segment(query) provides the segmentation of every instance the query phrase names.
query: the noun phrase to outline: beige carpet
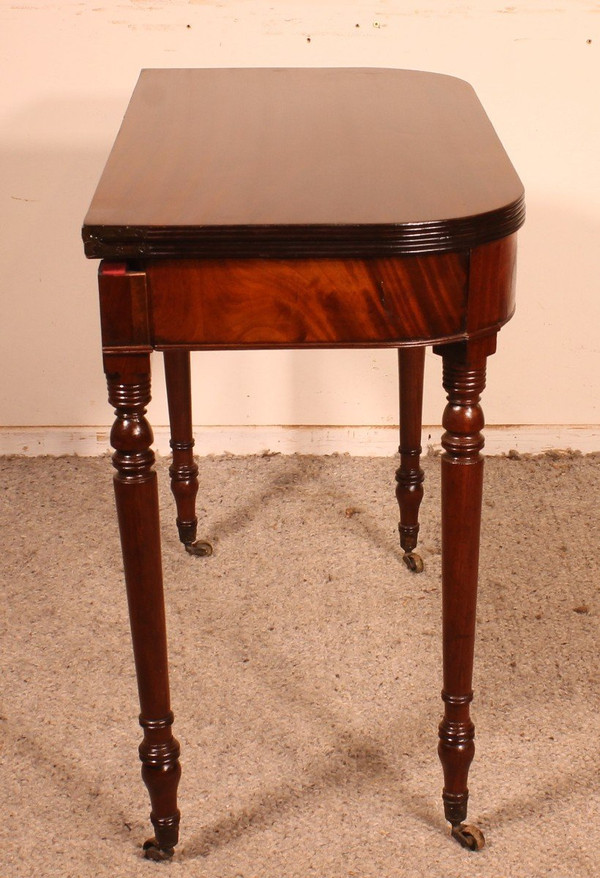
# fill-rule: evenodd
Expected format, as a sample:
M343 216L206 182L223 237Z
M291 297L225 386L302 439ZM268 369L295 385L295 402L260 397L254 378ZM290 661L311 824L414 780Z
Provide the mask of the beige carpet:
M426 459L427 493L421 522L425 574L412 576L400 562L393 488L394 459L271 457L201 459L201 533L215 542L210 559L188 558L177 541L165 461L159 462L173 698L177 736L182 743L182 840L172 864L146 863L139 849L149 832L147 795L139 777L137 706L108 459L0 459L2 626L0 874L1 878L170 875L212 878L329 878L399 876L438 878L575 878L600 874L600 531L600 457L554 457L532 460L488 459L474 706L478 748L470 776L471 816L486 831L487 847L471 854L449 839L442 813L436 739L440 711L440 621L439 460Z

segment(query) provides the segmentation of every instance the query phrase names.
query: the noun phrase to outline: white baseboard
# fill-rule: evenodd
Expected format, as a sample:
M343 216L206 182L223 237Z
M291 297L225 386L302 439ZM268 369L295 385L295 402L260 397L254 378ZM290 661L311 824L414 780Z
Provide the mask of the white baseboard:
M237 455L250 455L268 452L287 454L309 454L320 455L342 453L358 456L387 456L395 454L398 442L398 427L334 426L289 427L285 426L244 427L213 427L195 427L196 452L200 455L231 453ZM109 428L75 427L12 427L0 429L0 455L55 456L75 454L83 456L101 455L110 451ZM486 426L486 454L491 455L507 454L512 450L522 453L539 454L552 450L574 450L585 454L600 451L600 426ZM168 427L154 427L155 448L162 456L170 453ZM424 449L440 447L441 426L423 428L422 443Z

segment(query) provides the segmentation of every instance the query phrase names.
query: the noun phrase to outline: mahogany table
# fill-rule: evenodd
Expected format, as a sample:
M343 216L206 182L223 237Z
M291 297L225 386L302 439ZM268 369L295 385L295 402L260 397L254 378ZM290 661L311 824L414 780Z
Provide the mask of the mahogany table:
M208 554L212 547L196 539L197 468L193 453L189 355L192 350L279 348L397 348L400 374L400 465L396 474L400 540L409 569L423 569L416 549L423 476L419 463L424 352L429 344L443 358L443 384L447 394L442 442L443 717L439 729L439 752L444 774L443 805L454 836L472 850L484 845L479 829L466 825L468 769L474 754L474 727L470 718L483 464L483 416L479 401L485 382L486 357L495 351L497 332L513 313L516 232L524 220L523 188L470 85L456 78L423 72L379 69L144 69L83 226L86 256L101 259L99 282L104 365L116 418L111 434L116 496L143 729L140 751L143 779L149 790L155 836L143 846L149 859L169 859L178 840L179 745L172 736L156 480L151 428L144 414L150 398L150 353L164 351L173 454L170 472L181 541L191 554Z

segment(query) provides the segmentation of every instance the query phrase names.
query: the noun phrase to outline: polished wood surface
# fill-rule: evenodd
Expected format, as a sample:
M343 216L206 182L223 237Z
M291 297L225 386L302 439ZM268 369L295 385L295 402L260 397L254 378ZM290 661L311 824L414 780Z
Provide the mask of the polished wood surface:
M439 728L439 752L444 774L443 803L453 834L464 846L479 850L485 841L477 827L466 825L468 770L474 754L474 725L470 717L483 471L483 415L480 403L488 357L495 351L497 331L513 316L517 229L523 220L522 187L469 85L450 77L405 71L339 70L144 71L83 228L87 255L101 258L99 285L104 364L116 420L111 434L116 496L144 736L140 749L143 778L149 790L155 836L144 845L147 858L170 859L178 839L179 746L172 733L156 483L151 429L144 413L150 397L150 353L164 351L173 458L170 471L180 537L190 555L211 554L212 546L196 539L198 471L193 454L190 351L207 349L397 347L400 378L400 464L396 473L400 541L409 570L419 572L422 562L416 552L423 476L419 463L425 347L431 344L443 360L443 382L448 401L443 417L442 502L443 718Z
M125 263L105 263L100 301L104 349L190 349L326 347L333 345L353 347L452 342L498 330L512 317L515 301L516 234L463 253L361 259L249 260L169 259L147 261L144 272L128 271L128 279L124 278Z
M453 77L401 69L314 69L144 70L141 75L83 227L87 256L106 258L165 256L351 256L422 253L470 248L516 231L523 221L523 187L470 84Z
M465 332L468 262L466 254L436 254L431 256L406 258L273 260L154 260L147 268L154 345L160 348L184 343L198 348L219 347L291 347L368 344L453 337ZM410 294L417 285L422 292L418 300ZM172 308L174 297L182 307Z

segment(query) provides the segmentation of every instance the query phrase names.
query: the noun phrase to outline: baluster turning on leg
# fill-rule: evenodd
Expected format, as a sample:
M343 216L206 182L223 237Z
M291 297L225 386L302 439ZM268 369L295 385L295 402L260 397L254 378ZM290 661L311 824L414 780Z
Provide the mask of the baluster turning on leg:
M399 393L400 413L400 465L396 472L396 495L400 511L399 531L404 563L412 572L423 572L423 563L421 557L415 552L419 529L419 510L423 495L423 487L424 473L420 466L423 386L425 351L425 347L398 348Z
M173 460L170 468L171 486L177 509L177 525L180 539L188 553L197 556L207 556L212 554L212 547L210 543L196 539L198 521L196 516L195 505L198 488L198 468L193 455L194 442L192 426L190 358L189 351L164 351L164 363L168 402L171 436L170 444L173 452Z
M443 698L445 710L439 729L439 754L444 774L443 798L446 818L452 826L452 835L463 845L474 851L484 846L484 838L478 827L466 825L468 794L467 782L469 767L474 755L474 729L469 708L473 696L472 683L483 472L483 435L484 418L479 402L485 383L486 356L495 351L494 338L437 347L435 351L443 356L443 383L449 400L443 415L442 499L443 667Z
M170 707L165 616L163 591L156 473L153 469L154 454L150 447L153 440L152 429L144 416L150 397L150 365L148 353L128 355L104 355L110 402L115 409L116 419L111 432L111 443L114 449L113 464L116 470L114 486L122 549L133 646L141 712L139 721L145 733L139 751L142 764L142 777L148 789L152 807L151 818L156 836L144 845L147 858L158 860L169 859L178 840L179 814L177 807L177 789L180 776L179 745L171 733L173 717Z

